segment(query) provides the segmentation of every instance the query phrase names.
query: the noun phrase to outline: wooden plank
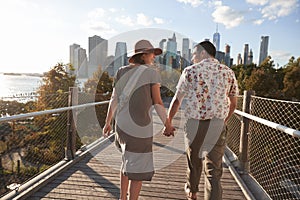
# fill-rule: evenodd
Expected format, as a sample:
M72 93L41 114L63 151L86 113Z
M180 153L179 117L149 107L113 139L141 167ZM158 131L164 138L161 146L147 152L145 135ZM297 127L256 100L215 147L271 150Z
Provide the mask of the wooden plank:
M109 146L100 152L96 150L59 176L35 193L31 195L28 199L118 199L120 186L119 181L119 171L121 163L121 156L112 142ZM186 176L186 160L183 133L180 117L175 118L175 124L178 128L175 137L166 138L160 132L162 125L156 121L155 129L157 133L154 137L154 145L153 145L155 169L155 174L152 181L143 183L140 199L145 200L155 199L159 200L166 199L178 199L176 200L187 199L183 189ZM221 181L223 188L223 199L238 200L246 199L238 185L235 181L224 163L223 174ZM200 183L198 195L198 199L203 199L204 194L203 185L204 180L202 175Z

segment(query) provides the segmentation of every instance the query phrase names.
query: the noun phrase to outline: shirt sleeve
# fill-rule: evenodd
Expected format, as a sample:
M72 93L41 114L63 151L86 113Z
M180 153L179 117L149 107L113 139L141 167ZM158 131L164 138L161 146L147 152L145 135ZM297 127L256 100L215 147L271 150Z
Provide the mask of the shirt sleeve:
M113 82L112 87L114 88L116 85L120 77L119 72L119 70L118 70L113 78Z
M154 69L150 69L150 74L149 72L150 79L150 83L151 85L155 84L159 84L157 83L161 84L162 80L161 81L161 76L158 70Z
M175 92L178 92L182 94L186 94L186 93L188 90L188 85L187 80L188 74L185 68L181 75L179 79L178 83L176 87L177 91Z
M230 73L232 74L231 87L230 86L229 96L237 96L239 93L238 89L238 85L234 72Z

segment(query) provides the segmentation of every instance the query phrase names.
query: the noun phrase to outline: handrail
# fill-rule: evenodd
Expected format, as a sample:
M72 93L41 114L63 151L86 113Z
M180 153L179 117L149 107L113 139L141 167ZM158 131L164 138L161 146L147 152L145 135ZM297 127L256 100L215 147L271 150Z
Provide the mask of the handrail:
M290 128L267 120L250 114L243 112L239 110L237 110L233 111L237 114L247 118L253 120L270 127L288 134L294 137L296 137L300 138L300 131L295 129Z
M67 107L58 108L49 110L40 111L23 114L19 114L10 116L2 117L0 118L0 122L4 122L12 120L17 120L35 116L47 114L51 114L55 113L62 112L69 110L77 109L87 107L98 105L103 105L109 103L109 101L103 101L99 102L96 102L79 105Z

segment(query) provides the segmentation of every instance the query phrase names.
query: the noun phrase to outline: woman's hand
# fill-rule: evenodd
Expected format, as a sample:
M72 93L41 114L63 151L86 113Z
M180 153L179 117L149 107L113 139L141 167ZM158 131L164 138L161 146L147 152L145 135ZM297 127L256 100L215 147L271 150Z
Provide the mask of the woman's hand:
M109 136L112 129L111 125L107 123L104 125L103 131L103 135L104 137L108 137Z
M166 121L164 130L163 135L168 136L166 137L173 136L174 136L174 131L176 130L172 125L170 120L168 118Z

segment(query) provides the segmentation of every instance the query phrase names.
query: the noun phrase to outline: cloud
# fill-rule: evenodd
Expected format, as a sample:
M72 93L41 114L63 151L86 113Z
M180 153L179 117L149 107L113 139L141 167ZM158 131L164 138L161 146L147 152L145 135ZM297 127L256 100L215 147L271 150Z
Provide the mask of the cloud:
M118 10L114 8L110 8L109 11L113 13L116 13Z
M98 19L103 17L104 15L105 17L106 11L102 8L97 8L93 10L88 13L88 17L91 19Z
M189 4L193 7L197 7L203 3L205 1L201 0L176 0L181 3Z
M164 20L160 18L154 17L154 20L156 24L164 24Z
M261 5L262 6L268 3L269 0L246 0L247 3L255 5Z
M240 25L244 20L244 17L242 13L233 9L228 6L224 6L220 1L216 1L215 4L216 5L215 10L212 14L213 19L214 17L214 22L223 24L227 28L229 29Z
M116 31L111 27L110 22L110 17L107 17L115 10L106 10L102 8L95 8L87 14L88 18L88 19L85 23L81 24L81 28L88 32L90 34L97 34L101 33L101 35L108 35L116 33Z
M129 26L131 27L135 25L135 24L132 18L128 16L120 16L122 17L117 17L115 20L119 23L124 25Z
M264 19L258 19L253 22L255 25L261 25L264 21Z
M82 25L82 28L88 31L89 32L93 32L91 33L97 32L101 32L102 34L106 34L115 33L116 31L112 28L111 27L109 24L103 21L90 21Z
M288 63L288 61L292 56L292 54L291 53L280 50L273 50L275 51L271 51L270 54L275 63Z
M142 26L149 26L153 24L163 24L166 22L163 19L155 17L152 19L151 17L147 16L146 15L142 13L138 13L136 16L136 18L132 18L129 16L125 16L117 17L115 18L116 22L117 22L123 25L132 27L133 26L141 25Z
M81 28L88 32L90 34L94 34L95 32L99 34L99 32L103 35L110 35L116 33L119 28L120 30L120 25L127 26L127 27L140 26L146 27L150 26L154 24L163 24L165 23L164 19L156 17L150 17L146 15L143 13L139 13L135 15L128 15L124 9L117 9L113 8L107 9L99 8L95 8L87 14L88 18L88 19L85 23L81 24Z
M149 17L142 13L138 13L137 16L137 23L138 25L149 26L153 24L153 20L149 18Z
M287 16L293 12L297 7L297 0L270 0L269 4L268 4L261 10L261 14L262 14L264 18L266 18L270 20L276 20L277 18Z

